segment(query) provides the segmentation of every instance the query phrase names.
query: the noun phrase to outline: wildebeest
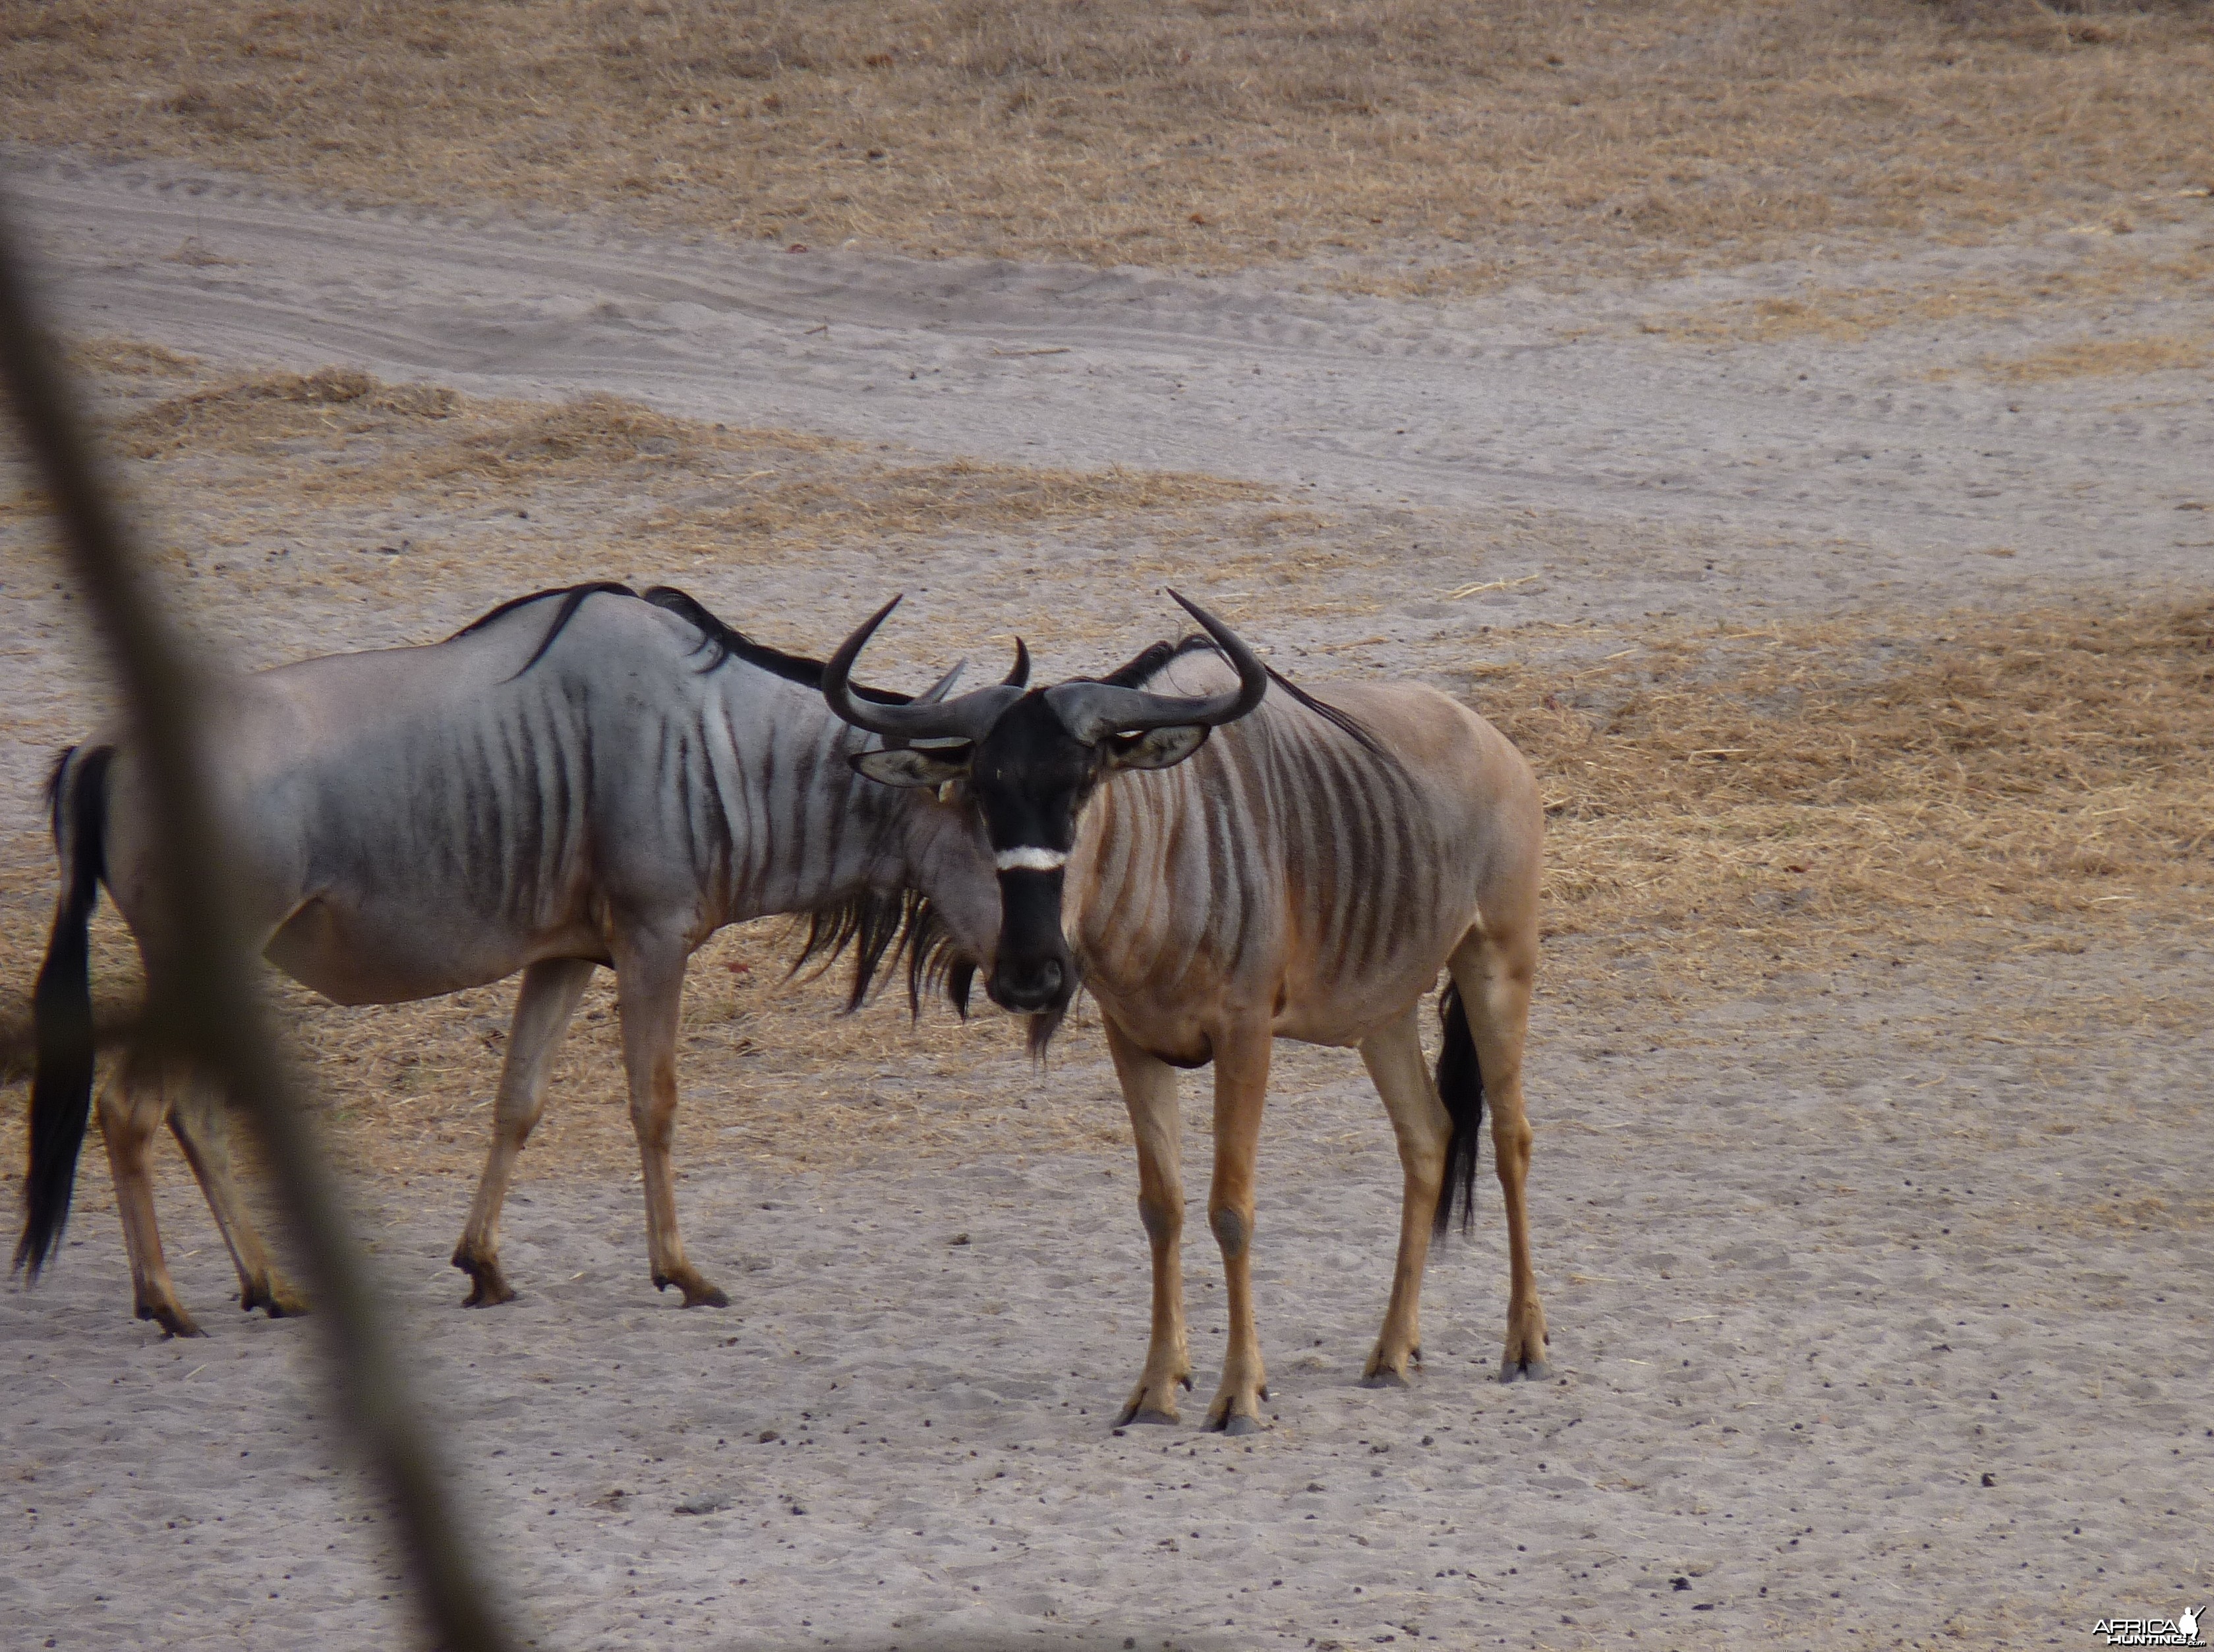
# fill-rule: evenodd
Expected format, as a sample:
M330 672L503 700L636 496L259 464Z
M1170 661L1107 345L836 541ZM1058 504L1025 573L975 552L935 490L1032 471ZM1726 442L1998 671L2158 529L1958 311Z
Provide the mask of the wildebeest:
M1137 1141L1141 1215L1153 1249L1153 1321L1148 1357L1122 1420L1175 1421L1177 1386L1191 1386L1178 1255L1183 1208L1175 1070L1214 1063L1216 1155L1208 1210L1225 1260L1231 1333L1208 1425L1237 1434L1256 1429L1266 1383L1251 1291L1254 1161L1274 1037L1359 1048L1397 1132L1404 1174L1401 1232L1390 1303L1365 1378L1400 1382L1420 1349L1419 1295L1431 1231L1446 1232L1457 1200L1466 1226L1483 1100L1488 1093L1512 1259L1502 1380L1544 1375L1547 1334L1530 1254L1524 1191L1532 1137L1524 1110L1520 1069L1535 964L1543 814L1532 771L1509 741L1475 713L1427 686L1391 683L1334 685L1324 700L1274 674L1229 628L1178 595L1208 637L1153 646L1104 680L987 688L927 705L884 706L851 692L851 668L897 599L855 631L824 668L822 693L842 718L902 745L852 756L859 771L894 787L935 788L940 807L982 826L1003 915L988 963L990 997L1032 1017L1034 1048L1049 1039L1080 982L1096 998ZM1443 967L1451 971L1436 1084L1423 1065L1416 1010ZM952 892L932 889L932 903L959 934L989 924L988 908L951 914Z
M435 645L326 656L229 680L217 690L211 780L251 906L242 925L285 972L340 1004L396 1003L523 974L497 1096L493 1144L454 1263L472 1277L471 1306L512 1297L498 1259L497 1223L517 1159L541 1111L553 1053L596 966L615 969L631 1115L641 1150L652 1281L681 1289L687 1306L727 1301L687 1258L678 1231L670 1161L681 991L689 954L722 925L774 913L812 915L803 959L854 949L857 1003L915 909L908 891L926 879L984 926L972 944L988 948L993 889L965 827L858 777L844 759L867 743L823 703L820 665L755 643L681 592L598 582L517 598ZM25 1228L15 1260L34 1275L60 1244L94 1088L87 924L104 882L145 956L163 948L153 879L159 820L128 737L110 732L64 754L49 787L63 888L34 1004L38 1033ZM140 1050L119 1062L99 1100L139 1314L181 1335L196 1332L166 1267L155 1218L148 1149L165 1117L197 1174L238 1267L242 1306L282 1315L303 1306L274 1267L232 1183L220 1108L168 1060ZM863 703L897 706L906 697L864 690Z

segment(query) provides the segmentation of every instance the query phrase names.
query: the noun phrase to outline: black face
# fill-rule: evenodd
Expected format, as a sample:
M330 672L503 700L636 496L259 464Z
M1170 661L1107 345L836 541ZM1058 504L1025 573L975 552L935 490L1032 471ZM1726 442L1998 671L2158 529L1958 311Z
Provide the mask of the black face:
M1033 691L1008 709L973 752L967 783L994 855L1001 896L1002 928L988 992L995 1003L1013 1012L1057 1014L1066 1009L1077 984L1077 971L1061 925L1065 862L1073 847L1079 815L1108 766L1104 751L1077 741L1048 705L1042 691Z
M1112 734L1088 745L1073 735L1039 689L1010 704L982 740L969 745L865 752L853 759L859 771L888 784L915 786L963 782L994 855L1001 900L1001 929L987 993L1004 1009L1057 1019L1074 995L1079 972L1061 927L1065 863L1073 848L1080 814L1097 785L1117 768L1165 768L1190 756L1204 743L1210 730L1202 725L1173 726L1140 734Z

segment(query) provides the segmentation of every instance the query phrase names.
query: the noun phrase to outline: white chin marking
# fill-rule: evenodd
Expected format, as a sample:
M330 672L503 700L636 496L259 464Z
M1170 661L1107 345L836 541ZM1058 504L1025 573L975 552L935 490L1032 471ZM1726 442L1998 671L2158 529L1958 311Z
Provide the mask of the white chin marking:
M995 854L995 866L999 871L1023 870L1046 872L1059 870L1065 867L1068 856L1064 852L1036 847L1026 846L1000 850Z

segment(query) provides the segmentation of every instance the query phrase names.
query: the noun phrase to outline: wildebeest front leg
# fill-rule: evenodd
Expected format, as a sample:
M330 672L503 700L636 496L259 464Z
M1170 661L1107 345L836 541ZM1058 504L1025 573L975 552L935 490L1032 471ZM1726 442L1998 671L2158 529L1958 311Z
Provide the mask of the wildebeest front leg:
M132 1277L137 1317L156 1320L172 1335L188 1337L204 1334L181 1305L167 1267L157 1225L150 1161L150 1146L168 1111L167 1075L159 1070L159 1062L126 1055L100 1093L98 1108Z
M1184 1195L1180 1167L1181 1118L1175 1069L1135 1046L1109 1018L1105 1022L1107 1040L1133 1125L1139 1167L1139 1208L1152 1253L1152 1324L1147 1362L1118 1423L1174 1423L1178 1420L1177 1389L1190 1387L1190 1363L1183 1307L1180 1257Z
M1425 1064L1420 1041L1416 1007L1410 1006L1404 1015L1361 1044L1360 1052L1391 1117L1403 1165L1404 1186L1401 1228L1391 1298L1379 1338L1364 1369L1363 1381L1373 1386L1404 1385L1410 1361L1420 1358L1419 1303L1434 1216L1441 1190L1451 1121Z
M1509 1242L1510 1294L1501 1381L1541 1380L1547 1375L1548 1331L1534 1278L1526 1193L1534 1135L1525 1111L1521 1072L1537 950L1534 921L1490 936L1480 930L1465 939L1452 957L1451 967L1468 1016L1492 1119L1496 1173L1501 1188Z
M1272 1030L1266 1021L1235 1027L1215 1042L1215 1160L1209 1202L1209 1221L1223 1254L1229 1322L1222 1381L1208 1413L1207 1427L1235 1436L1258 1431L1258 1404L1267 1397L1265 1369L1258 1343L1251 1289L1251 1253L1256 1205L1254 1179L1258 1137L1272 1052Z
M462 1239L452 1258L453 1265L468 1274L473 1283L465 1307L489 1306L511 1301L517 1293L505 1279L498 1259L498 1225L516 1163L542 1113L553 1058L575 1008L590 980L595 966L590 960L565 959L540 960L524 970L495 1103L494 1138Z
M272 1263L235 1184L229 1153L227 1121L221 1097L205 1083L187 1081L179 1084L171 1100L168 1125L201 1186L230 1253L241 1283L240 1303L242 1309L265 1308L272 1318L297 1316L308 1311L306 1301L283 1277Z
M623 947L616 954L621 1018L633 1122L641 1153L652 1280L658 1289L676 1285L683 1292L684 1306L728 1306L728 1297L687 1261L677 1225L670 1153L677 1100L675 1055L687 954L680 945L656 943Z

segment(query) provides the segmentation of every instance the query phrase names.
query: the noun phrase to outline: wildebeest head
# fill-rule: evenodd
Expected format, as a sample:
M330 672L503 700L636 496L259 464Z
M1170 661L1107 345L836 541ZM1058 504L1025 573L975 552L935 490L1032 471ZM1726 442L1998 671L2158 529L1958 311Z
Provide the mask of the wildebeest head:
M1098 784L1116 770L1168 768L1196 753L1215 727L1244 716L1259 704L1269 686L1268 670L1246 644L1215 617L1171 591L1236 668L1238 685L1218 695L1178 697L1083 678L1032 690L1005 683L936 703L890 706L859 701L848 690L848 677L862 649L901 599L895 598L851 635L825 667L822 689L831 708L850 723L903 744L853 756L858 771L886 785L960 789L957 796L979 816L993 853L1001 897L1001 930L987 990L993 1001L1014 1012L1043 1015L1048 1033L1075 993L1078 972L1061 928L1063 877L1085 804Z

